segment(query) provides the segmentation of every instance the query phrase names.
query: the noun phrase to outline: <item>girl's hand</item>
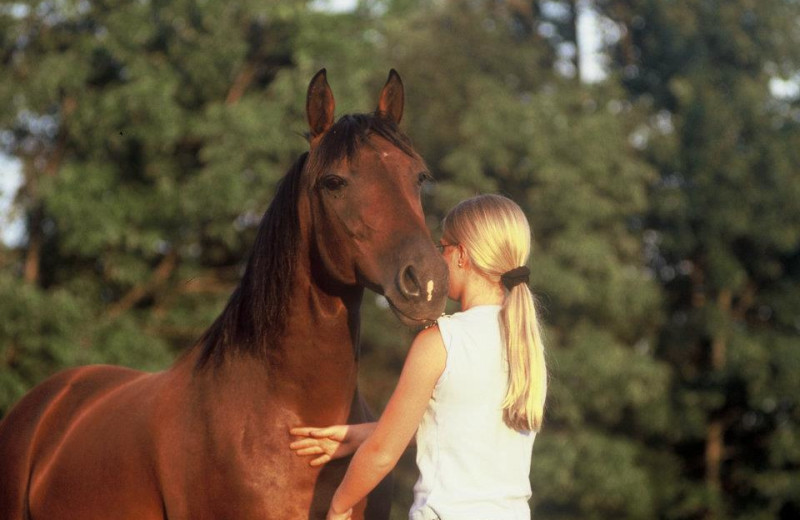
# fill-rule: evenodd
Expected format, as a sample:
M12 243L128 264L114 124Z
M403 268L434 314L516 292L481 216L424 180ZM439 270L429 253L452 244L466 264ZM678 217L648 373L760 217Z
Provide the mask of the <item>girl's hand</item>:
M354 510L350 509L343 513L336 513L330 508L328 512L325 520L351 520L353 511Z
M289 434L304 438L290 444L290 448L299 456L318 456L310 461L310 466L320 466L332 460L350 455L355 452L359 444L351 433L351 425L336 425L323 428L309 427L292 428ZM349 517L335 517L337 518L350 518Z

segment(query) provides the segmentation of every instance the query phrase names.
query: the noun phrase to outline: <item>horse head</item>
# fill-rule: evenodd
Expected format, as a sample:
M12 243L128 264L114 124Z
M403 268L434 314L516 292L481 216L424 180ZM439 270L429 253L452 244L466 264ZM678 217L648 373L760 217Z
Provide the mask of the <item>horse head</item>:
M403 113L404 93L400 77L393 69L381 92L377 109L373 114L346 115L334 122L335 101L324 69L316 74L309 84L306 102L310 147L302 189L307 190L311 216L311 249L327 279L346 286L361 285L384 295L399 318L407 324L417 324L436 319L444 309L448 283L447 266L437 252L426 225L421 202L421 188L430 175L424 161L413 149L409 140L398 128Z

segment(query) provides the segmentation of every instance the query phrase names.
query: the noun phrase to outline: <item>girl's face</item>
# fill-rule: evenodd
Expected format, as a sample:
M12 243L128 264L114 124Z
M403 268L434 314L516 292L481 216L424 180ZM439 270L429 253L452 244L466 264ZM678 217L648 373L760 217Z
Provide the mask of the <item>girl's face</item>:
M441 238L437 247L441 252L444 259L448 267L449 277L448 298L455 301L459 301L461 293L463 269L458 265L461 260L461 245L450 243L445 238Z

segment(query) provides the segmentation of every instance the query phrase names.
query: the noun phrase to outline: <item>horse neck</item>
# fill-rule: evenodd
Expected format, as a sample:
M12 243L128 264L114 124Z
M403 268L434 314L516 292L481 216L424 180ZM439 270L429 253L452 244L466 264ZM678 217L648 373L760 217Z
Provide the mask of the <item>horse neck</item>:
M358 341L360 328L360 308L363 291L360 287L338 288L335 292L321 286L315 280L309 265L296 270L289 306L288 318L281 342L269 355L270 389L286 403L292 403L297 411L303 415L329 423L346 419L356 388L357 374Z
M200 399L200 407L213 423L220 414L222 423L240 420L275 422L274 410L294 418L292 424L343 424L347 422L352 406L356 404L357 362L357 348L360 324L359 311L363 289L359 287L333 294L314 283L308 269L298 269L294 275L292 295L289 300L288 319L281 337L264 358L248 354L229 355L218 365L196 370L199 350L191 351L174 365L170 372L175 379L188 385L190 393Z
M178 373L192 370L192 383L212 408L220 405L214 402L215 395L233 396L240 401L242 410L276 408L299 415L308 423L323 424L342 423L346 418L355 394L357 375L357 348L360 325L359 313L364 289L330 283L312 253L311 200L293 193L293 188L302 193L308 190L307 186L296 187L299 178L287 176L289 184L282 185L277 196L285 203L293 199L297 201L298 229L271 229L272 234L261 237L262 246L285 247L275 235L298 233L291 257L292 267L285 302L271 301L271 305L286 305L286 320L277 331L277 337L243 337L258 348L224 345L227 351L206 356L201 349L194 349L183 363L178 363L175 368ZM267 277L251 274L266 268L263 264L250 264L247 271L252 276L241 282L252 287L272 279L276 265L266 265L271 271ZM226 308L223 313L232 312L235 319L216 323L223 328L236 320L237 305L247 306L253 292L238 293L233 307ZM268 211L269 218L278 218L286 212L284 206L271 206ZM228 337L225 330L216 329L215 341L224 342ZM257 322L259 318L257 311L248 318ZM257 326L249 332L264 333ZM304 163L301 159L294 167L300 169ZM287 175L300 175L297 169Z
M364 289L359 286L347 286L332 281L314 250L314 231L312 227L312 200L300 196L298 203L299 234L285 326L280 339L268 355L270 392L308 421L317 424L340 424L346 421L356 392L358 351L360 328L360 308Z

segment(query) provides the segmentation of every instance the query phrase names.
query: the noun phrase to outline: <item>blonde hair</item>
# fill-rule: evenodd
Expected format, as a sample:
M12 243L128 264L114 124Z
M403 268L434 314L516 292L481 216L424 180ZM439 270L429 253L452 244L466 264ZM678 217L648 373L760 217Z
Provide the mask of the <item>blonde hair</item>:
M505 357L508 364L508 384L503 406L504 423L518 431L539 431L542 425L548 377L545 364L544 347L533 296L527 283L519 283L506 292L500 316L501 330L505 348ZM475 269L488 279L500 283L502 274L527 264L531 246L531 232L527 219L519 206L505 196L487 194L467 199L453 208L443 220L443 236L448 242L463 245Z

